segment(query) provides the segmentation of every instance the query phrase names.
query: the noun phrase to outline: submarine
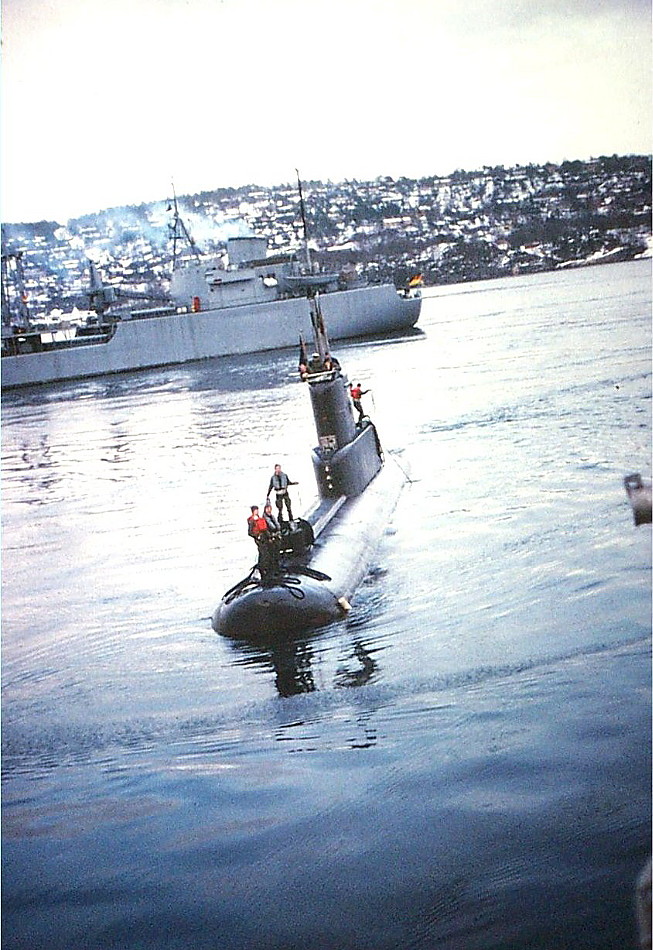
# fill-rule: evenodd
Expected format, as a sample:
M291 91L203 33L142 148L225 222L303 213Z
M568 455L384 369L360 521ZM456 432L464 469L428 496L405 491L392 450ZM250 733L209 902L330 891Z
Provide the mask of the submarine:
M283 524L272 566L257 563L246 576L227 591L212 615L212 627L217 633L236 639L259 640L277 636L299 634L345 617L351 608L350 601L369 569L376 549L386 529L407 477L393 458L385 456L375 424L360 411L356 421L348 380L338 361L331 358L327 333L317 293L309 298L315 351L308 361L305 342L300 338L300 375L308 386L318 441L311 454L318 496L303 517Z

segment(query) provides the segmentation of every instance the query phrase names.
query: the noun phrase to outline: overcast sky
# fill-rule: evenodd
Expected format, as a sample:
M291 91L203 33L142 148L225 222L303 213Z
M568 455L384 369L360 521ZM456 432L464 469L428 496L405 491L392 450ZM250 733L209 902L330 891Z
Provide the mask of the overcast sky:
M601 154L651 153L651 0L4 0L2 86L2 218L6 221L59 220L108 207L167 197L173 178L178 194L247 183L271 184L294 181L296 166L304 179L374 178L380 175L417 177L491 165L584 159Z

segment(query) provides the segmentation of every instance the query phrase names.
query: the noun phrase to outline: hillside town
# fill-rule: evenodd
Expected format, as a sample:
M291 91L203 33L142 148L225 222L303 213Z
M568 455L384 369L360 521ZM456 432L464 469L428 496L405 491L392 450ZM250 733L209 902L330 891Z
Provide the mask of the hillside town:
M651 156L614 156L582 161L505 168L500 166L418 179L382 177L372 181L303 181L306 228L314 262L331 270L353 265L369 282L394 282L399 288L419 276L426 286L637 258L651 253ZM196 253L224 256L228 237L255 234L267 238L269 254L300 250L305 236L297 180L282 185L227 188L178 197L178 207L191 243L174 247L170 229L174 207L170 195L159 201L101 211L63 223L49 221L3 225L3 288L11 283L13 265L19 264L22 282L21 301L34 321L88 306L89 268L93 261L106 284L124 289L135 298L155 298L167 289L174 256ZM3 311L13 304L6 290Z

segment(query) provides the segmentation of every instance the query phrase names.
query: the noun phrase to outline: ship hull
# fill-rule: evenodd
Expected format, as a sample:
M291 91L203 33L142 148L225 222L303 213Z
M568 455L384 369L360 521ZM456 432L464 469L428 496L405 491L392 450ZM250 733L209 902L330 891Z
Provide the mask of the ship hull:
M300 333L309 339L312 334L309 304L305 297L255 304L247 304L215 310L125 320L118 323L114 334L108 342L3 357L1 363L1 380L3 389L96 376L187 362L209 358L284 348L296 344ZM327 321L331 340L379 334L412 328L418 320L421 304L420 297L401 297L392 285L381 285L325 294L320 298L322 311Z
M249 585L234 596L226 595L213 614L212 625L216 632L234 639L256 640L295 635L344 618L350 600L370 568L374 554L387 527L406 478L395 462L390 458L360 496L347 500L318 535L307 565L312 571L324 576L324 581L290 570L275 583Z

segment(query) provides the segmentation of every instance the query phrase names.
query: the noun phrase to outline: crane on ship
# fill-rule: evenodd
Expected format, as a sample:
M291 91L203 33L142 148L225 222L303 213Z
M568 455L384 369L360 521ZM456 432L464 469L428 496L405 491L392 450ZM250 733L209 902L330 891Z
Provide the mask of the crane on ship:
M11 251L3 246L1 257L1 313L3 329L17 327L23 329L30 329L31 323L24 280L23 251Z
M163 294L153 294L105 284L100 275L96 264L91 259L90 263L90 281L87 293L90 309L100 316L106 314L110 308L121 300L144 300L172 307L171 296ZM174 183L172 183L172 197L169 202L166 210L173 213L173 219L168 225L169 233L173 248L172 270L174 271L179 256L178 247L180 242L185 241L196 258L201 260L201 253L185 222L180 213ZM148 315L146 310L142 315ZM156 312L161 312L159 307Z
M99 317L103 317L113 305L122 300L143 300L171 305L170 297L166 295L157 295L140 291L126 289L121 287L105 284L95 263L89 259L90 280L86 293L89 309L94 311Z
M167 207L168 212L173 212L173 221L168 226L173 246L173 253L172 268L174 271L177 261L177 247L180 242L185 240L189 246L193 254L199 261L201 254L186 224L181 216L179 211L175 187L173 181L172 186L172 198Z

